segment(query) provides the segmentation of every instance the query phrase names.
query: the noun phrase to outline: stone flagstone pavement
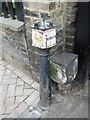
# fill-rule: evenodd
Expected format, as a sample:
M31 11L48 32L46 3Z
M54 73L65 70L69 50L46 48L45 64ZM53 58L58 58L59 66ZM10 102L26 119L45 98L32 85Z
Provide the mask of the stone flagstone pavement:
M4 61L3 62L0 58L0 102L1 118L16 118L20 117L25 118L25 117L34 118L39 118L41 116L42 112L38 105L39 99L39 84L35 81L29 76L25 73L24 73L19 70L15 68L11 65ZM24 112L27 114L22 114Z

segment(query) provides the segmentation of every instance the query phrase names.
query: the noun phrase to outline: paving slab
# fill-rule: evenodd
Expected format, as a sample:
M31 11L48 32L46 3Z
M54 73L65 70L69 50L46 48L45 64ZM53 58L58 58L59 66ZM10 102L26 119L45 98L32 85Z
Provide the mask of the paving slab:
M15 98L15 104L18 104L25 100L27 97L28 96L18 96L16 97Z
M31 76L24 75L22 78L22 80L29 84L30 85L34 82Z
M18 117L22 112L23 114L23 111L29 106L24 102L23 102L15 108L7 117L8 118L18 118Z
M35 90L36 89L31 88L33 89L24 89L23 94L24 96L28 95L28 96L32 94Z
M15 95L15 89L16 85L9 85L8 88L6 97L14 97Z
M35 89L39 91L39 82L38 84L36 81L30 85Z
M23 86L24 85L24 81L23 81L19 78L18 77L17 82L18 87L19 85Z
M39 95L39 84L34 80L33 80L31 76L23 72L24 71L19 72L20 70L16 68L4 61L2 62L0 60L0 66L2 63L2 66L0 69L0 77L1 75L0 82L0 97L1 95L0 100L1 101L3 102L0 104L0 109L2 109L2 110L1 114L2 118L37 118L35 119L42 118L87 118L88 116L88 102L84 99L82 99L74 96L76 96L74 93L72 96L70 95L63 96L63 95L57 93L56 95L55 93L53 100L52 105L49 110L45 111L40 108L39 105L40 98ZM86 98L87 96L87 89L85 90L84 88L84 92L80 95Z
M18 117L21 118L33 118L31 119L35 118L35 120L39 120L37 119L41 117L41 116L42 115L31 106L30 106Z
M29 105L33 105L31 104L35 101L34 100L38 98L39 94L39 92L35 91L24 101Z
M22 96L23 94L23 86L16 86L15 95L16 96Z
M0 64L2 67L0 69L0 97L1 95L0 100L1 102L0 109L2 109L1 114L2 118L17 118L28 108L29 104L29 103L31 100L33 104L33 100L39 97L38 87L38 83L35 82L30 75L27 74L22 71L21 71L5 61L2 60L2 63L0 60ZM34 115L38 116L39 118L39 114L36 110L34 113L32 112L31 116ZM37 106L35 103L34 106ZM30 104L31 106L31 103ZM34 114L35 112L35 115Z
M16 31L20 31L24 29L24 22L23 22L16 20L13 21L11 18L7 18L9 19L2 17L0 17L0 26L11 29L11 30ZM14 21L14 25L13 23Z

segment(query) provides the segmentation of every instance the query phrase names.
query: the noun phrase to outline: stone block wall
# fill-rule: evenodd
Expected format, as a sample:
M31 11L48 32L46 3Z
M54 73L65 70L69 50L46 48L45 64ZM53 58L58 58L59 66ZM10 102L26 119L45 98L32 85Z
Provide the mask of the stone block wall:
M64 22L64 5L65 5L64 3L56 2L52 2L46 1L48 2L31 2L27 3L29 2L24 2L24 10L25 14L26 22L29 23L29 27L30 26L36 22L34 21L42 20L45 16L45 18L50 20L56 25L57 35L57 46L58 44L60 45L62 41L64 45L64 41L62 39L63 34L59 34L63 32Z
M51 48L50 50L51 54L52 55L57 52L63 50L65 46L65 42L64 35L65 34L64 27L64 20L65 4L60 2L50 2L47 0L47 3L46 1L44 2L45 1L39 2L24 2L24 7L25 19L27 24L26 26L27 30L26 28L27 39L29 51L30 59L31 59L30 63L32 75L35 77L33 78L39 78L39 71L38 73L39 69L38 60L39 60L38 49L34 47L32 47L32 41L31 37L32 35L31 31L32 33L30 26L34 24L36 20L37 21L42 20L44 18L49 20L53 22L56 26L56 30L57 34L56 37L57 41L57 45L56 46Z
M30 26L36 21L41 20L45 17L47 19L51 20L56 26L57 36L56 34L57 44L56 46L51 48L50 50L50 54L51 56L56 53L58 52L66 49L67 51L72 50L74 38L69 35L70 34L68 31L68 27L71 26L75 16L73 18L70 16L72 12L73 11L75 12L75 9L73 10L73 4L70 3L68 4L64 2L49 2L49 0L45 1L39 2L24 2L23 4L24 6L24 10L26 25L25 24L26 32L25 34L25 31L16 31L6 28L3 27L3 37L2 42L3 54L3 58L10 62L11 62L20 68L21 66L21 69L24 69L28 71L28 73L31 73L34 78L38 80L39 80L39 64L38 60L39 60L38 50L36 47L32 47L32 32ZM73 32L72 34L74 34ZM24 35L26 34L26 36ZM28 39L25 39L26 38Z
M25 70L30 71L29 59L28 56L27 51L25 38L24 31L14 31L8 28L3 28L2 31L2 58L9 62L10 63L14 64L15 66L20 68L21 69Z
M74 51L74 44L75 40L76 28L75 29L76 22L77 8L78 10L77 3L78 2L68 2L66 6L66 26L65 39L66 39L65 46L66 50L73 53Z

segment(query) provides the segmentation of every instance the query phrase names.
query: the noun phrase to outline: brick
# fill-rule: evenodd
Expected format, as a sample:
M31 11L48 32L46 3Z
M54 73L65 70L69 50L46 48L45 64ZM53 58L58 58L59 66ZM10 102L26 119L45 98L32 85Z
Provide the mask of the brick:
M11 98L6 98L5 105L13 105L14 103L15 97L9 97Z
M24 83L19 77L17 80L17 85L24 85Z
M34 89L24 89L23 95L26 96L30 95L36 90Z
M26 76L28 75L22 77L22 79L23 81L30 85L34 82L33 81L31 77L32 76Z
M35 82L32 84L31 85L34 89L39 90L39 83Z
M35 100L34 101L32 104L32 106L35 110L39 105L40 97L39 99L39 97Z
M7 80L10 79L10 74L3 76L3 80Z
M67 44L66 42L66 50L68 51L72 51L73 53L74 48L73 44Z
M32 50L34 54L35 53L39 50L37 49L39 48L32 46L32 44L29 44L31 42L28 42L29 45L28 48L29 46L29 51L32 52Z
M3 94L2 99L2 103L0 104L4 105L5 104L6 96L6 91L2 91L2 96Z
M11 71L7 69L6 70L4 75L10 75L11 73Z
M19 97L20 96L16 97L15 102L16 105L20 103L26 99L28 97L26 96L21 96Z
M16 86L15 96L22 96L23 92L23 86Z
M2 91L6 91L8 87L8 85L3 85L2 87Z
M23 72L20 71L22 70L17 69L12 72L15 73L17 76L22 77L23 76Z
M33 63L37 63L38 65L39 61L39 55L38 54L34 52L35 53L31 52L30 51L31 61Z
M74 44L75 39L74 38L70 38L66 37L66 43Z
M77 6L77 2L67 2L67 6Z
M31 106L27 108L19 117L20 118L31 118L30 115L31 117L30 113L33 109Z
M24 88L26 89L30 89L33 88L29 85L25 83Z
M30 119L36 118L37 119L41 117L41 114L35 110L30 106L30 107L25 110L24 113L19 116L19 118L32 118Z
M74 14L70 14L72 15L67 14L67 21L70 22L75 22L76 20L76 15Z
M69 6L71 7L67 7L66 12L68 14L76 14L77 12L78 7L77 9L77 7L73 7Z
M12 79L8 78L9 79L4 79L2 83L3 84L7 85L10 84L16 84L16 79Z
M38 98L39 94L39 92L35 91L24 101L29 105L32 105L33 101Z
M14 105L10 105L6 106L5 114L6 113L7 114L11 112L13 112L11 111L15 109L17 105L13 104Z
M76 29L74 28L69 28L71 29L67 29L66 32L66 36L75 36L76 32Z
M56 18L52 19L53 22L56 26L56 30L59 31L63 29L63 20L61 16L57 17L54 17Z
M0 77L2 78L5 72L5 69L1 69L0 72Z
M26 9L24 9L25 14L32 17L39 17L39 12L35 11L30 11Z
M52 18L53 20L53 18L62 16L62 9L58 8L56 9L49 12L49 13Z
M17 75L13 73L12 72L10 78L13 79L17 79Z
M7 97L13 97L15 93L15 89L16 85L9 85L8 88L7 93Z
M49 19L50 18L49 14L44 12L40 12L41 18L45 19L45 18Z
M11 112L12 113L8 115L7 118L18 118L18 117L22 112L23 114L23 111L29 106L24 102L22 102L18 107Z
M41 2L40 1L38 2L29 2L29 7L26 7L32 9L30 10L43 11L48 11L49 9L49 4L44 2L45 1Z
M30 61L31 68L34 72L38 72L39 70L39 63L33 61L33 58L31 62Z

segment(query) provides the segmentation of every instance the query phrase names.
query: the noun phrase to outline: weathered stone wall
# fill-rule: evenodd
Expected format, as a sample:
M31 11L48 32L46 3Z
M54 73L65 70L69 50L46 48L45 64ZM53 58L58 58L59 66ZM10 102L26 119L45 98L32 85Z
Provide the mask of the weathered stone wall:
M31 2L27 3L29 2L24 2L24 9L26 21L30 24L29 25L30 27L33 23L34 25L34 22L38 20L42 20L44 16L48 19L52 21L56 26L57 34L57 46L53 48L54 50L53 50L54 52L56 48L57 49L60 48L61 43L62 44L64 44L63 38L63 34L64 20L64 3L56 2ZM31 34L30 32L32 31L30 30L29 34Z
M27 53L26 45L25 36L23 31L14 31L7 28L3 28L2 31L3 31L2 38L2 58L15 65L15 66L20 68L21 69L29 70L30 69L29 66L29 59Z
M77 6L77 2L68 2L66 8L66 33L65 34L66 40L65 44L67 44L65 46L66 50L73 53L74 51L74 44L75 40L76 28L75 29L76 19L77 11L78 7Z
M50 51L51 51L51 55L52 55L57 52L64 49L65 44L64 33L65 33L64 28L64 15L65 15L64 13L65 5L64 3L56 2L52 2L46 1L48 2L41 1L43 2L24 2L24 9L25 15L25 19L27 23L26 27L27 29L26 31L29 51L30 56L31 60L30 62L32 74L36 79L38 77L39 79L39 72L38 74L39 69L38 60L39 60L38 49L34 47L32 47L32 42L31 37L32 35L30 26L34 24L35 22L36 21L41 20L45 17L47 19L52 21L56 26L57 36L56 34L57 44L54 48L53 46Z
M26 33L27 39L25 39L25 31L16 31L5 28L3 28L3 37L2 41L3 53L3 58L10 62L11 62L17 66L22 69L24 69L32 73L33 77L38 80L39 80L39 64L38 60L39 60L38 50L36 47L32 47L32 35L30 26L36 21L38 20L42 20L45 14L45 18L46 18L52 21L56 26L57 36L56 34L57 41L57 45L54 47L50 49L52 55L56 53L65 49L65 43L66 45L66 50L70 51L73 45L73 37L69 37L72 36L67 34L70 34L66 31L69 29L67 29L71 24L73 21L75 19L71 17L73 16L70 16L72 12L72 8L73 6L72 4L68 5L67 3L63 2L50 2L47 0L47 2L41 1L43 2L24 2L24 10L26 25ZM65 42L66 39L66 44ZM67 4L67 8L66 6Z

